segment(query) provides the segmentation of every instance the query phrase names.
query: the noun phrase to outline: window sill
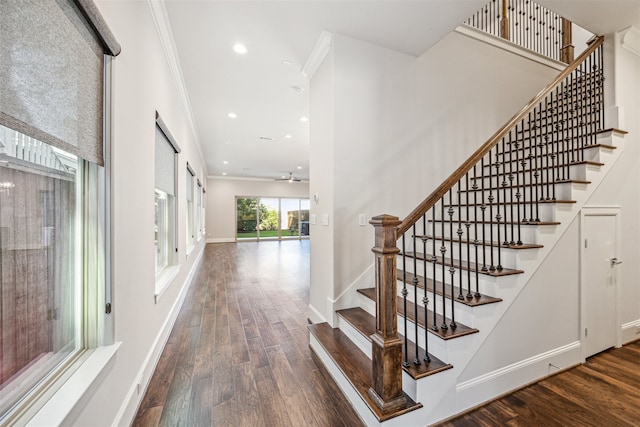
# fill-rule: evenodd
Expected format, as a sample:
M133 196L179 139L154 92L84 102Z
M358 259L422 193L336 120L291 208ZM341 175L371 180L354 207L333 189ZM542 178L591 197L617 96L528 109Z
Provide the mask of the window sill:
M112 345L100 347L88 351L88 356L83 360L78 368L64 383L27 424L35 426L44 425L56 426L66 424L69 420L69 418L76 408L82 408L81 404L90 397L89 391L97 380L103 375L105 369L114 358L118 350L122 343L119 342Z
M180 270L180 266L176 265L174 266L166 267L156 275L155 286L155 299L156 305L160 299L168 287L168 286L178 274Z

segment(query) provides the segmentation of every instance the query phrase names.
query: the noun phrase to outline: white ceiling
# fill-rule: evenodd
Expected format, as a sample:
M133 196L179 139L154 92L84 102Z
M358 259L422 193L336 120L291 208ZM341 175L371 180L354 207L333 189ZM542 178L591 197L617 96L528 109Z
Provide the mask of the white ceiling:
M422 54L484 4L486 0L380 0L270 1L164 0L198 135L205 156L210 177L225 175L239 177L278 178L289 173L306 180L309 176L309 122L301 122L299 117L308 116L309 91L308 81L300 72L322 31L337 33L416 56ZM593 32L603 34L634 24L640 27L640 0L539 0L541 4L562 13ZM231 48L240 41L249 49L245 55L239 55ZM232 119L226 115L232 111L239 117ZM296 93L296 88L302 88L302 94Z

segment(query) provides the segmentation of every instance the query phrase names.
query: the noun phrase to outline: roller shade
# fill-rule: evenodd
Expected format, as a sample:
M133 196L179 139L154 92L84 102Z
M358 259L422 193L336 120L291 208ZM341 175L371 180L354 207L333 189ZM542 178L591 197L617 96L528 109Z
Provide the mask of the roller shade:
M1 0L0 5L0 47L0 124L103 166L103 93L104 53L115 55L121 50L92 1L82 0L76 2L69 0Z

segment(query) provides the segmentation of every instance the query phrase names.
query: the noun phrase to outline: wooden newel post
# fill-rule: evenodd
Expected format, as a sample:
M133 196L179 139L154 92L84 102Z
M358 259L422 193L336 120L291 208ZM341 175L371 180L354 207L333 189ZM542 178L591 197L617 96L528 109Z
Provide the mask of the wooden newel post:
M510 39L509 28L509 22L508 17L507 4L508 0L502 0L502 7L500 23L500 37L504 39L508 40Z
M560 53L560 57L561 61L568 64L574 61L574 47L572 43L572 22L562 17L562 47Z
M396 258L400 251L397 246L396 229L401 222L398 217L387 215L381 215L372 218L370 222L375 228L375 245L372 249L375 255L376 301L376 332L371 336L372 342L372 361L373 387L369 389L369 395L382 412L393 411L406 406L406 401L402 389L402 341L398 338L397 321L397 285Z

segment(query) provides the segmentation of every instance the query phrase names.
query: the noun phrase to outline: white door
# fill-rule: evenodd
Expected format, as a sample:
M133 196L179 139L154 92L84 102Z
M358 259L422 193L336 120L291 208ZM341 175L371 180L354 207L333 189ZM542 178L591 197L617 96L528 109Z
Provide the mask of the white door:
M604 211L595 209L582 212L582 265L583 317L583 354L585 358L615 346L617 341L617 306L616 302L618 269L619 261L617 257L618 241L618 224L619 218L617 209Z

